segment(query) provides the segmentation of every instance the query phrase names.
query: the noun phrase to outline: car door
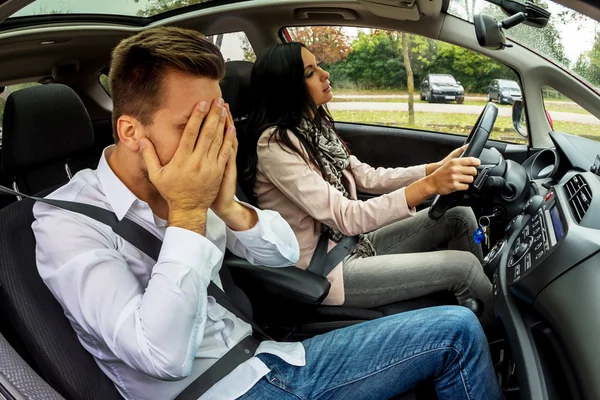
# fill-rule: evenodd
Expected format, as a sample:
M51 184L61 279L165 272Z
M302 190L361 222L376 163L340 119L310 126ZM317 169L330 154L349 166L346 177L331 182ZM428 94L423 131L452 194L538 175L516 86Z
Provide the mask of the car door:
M500 88L499 81L497 80L494 81L493 90L493 99L497 100L498 102L500 99Z
M427 76L422 82L420 88L421 97L423 97L423 98L427 96L427 94L429 87L429 81Z

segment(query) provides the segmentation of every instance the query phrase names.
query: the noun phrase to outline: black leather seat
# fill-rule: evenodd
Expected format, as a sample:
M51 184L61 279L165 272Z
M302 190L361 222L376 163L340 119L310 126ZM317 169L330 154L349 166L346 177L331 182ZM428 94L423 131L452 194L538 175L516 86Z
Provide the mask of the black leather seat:
M37 271L35 257L35 239L31 229L33 200L25 199L12 204L0 211L0 275L0 311L3 317L8 319L9 324L2 333L40 375L67 399L109 400L122 398L112 383L98 367L90 354L81 346L75 333L63 312L62 308L42 281ZM37 188L47 189L39 195L49 194L55 186L63 184L69 180L65 170L65 159L87 149L93 144L93 132L87 111L73 90L63 85L49 85L24 89L14 93L8 98L4 119L4 142L2 167L18 179L19 188L33 194Z
M3 175L11 177L13 187L26 194L32 194L67 182L72 174L76 173L82 165L72 169L69 160L94 147L94 136L90 118L82 102L73 90L67 86L59 84L51 84L32 87L12 93L7 100L4 112L3 144L1 166Z
M347 307L324 306L320 305L329 290L329 285L320 278L307 271L294 267L271 269L259 266L252 266L248 262L232 255L224 261L233 275L235 283L247 293L252 302L256 319L264 325L270 327L272 333L288 339L301 339L331 330L364 321L411 310L440 305L457 304L456 298L450 292L439 292L428 296L395 303L372 309L363 309ZM247 164L245 160L247 152L253 149L244 148L245 121L251 106L250 78L253 63L244 61L234 61L226 63L226 74L221 86L223 97L229 105L236 124L240 147L238 161L238 171L244 170ZM244 181L240 179L237 197L244 198L255 204L252 194L252 190Z

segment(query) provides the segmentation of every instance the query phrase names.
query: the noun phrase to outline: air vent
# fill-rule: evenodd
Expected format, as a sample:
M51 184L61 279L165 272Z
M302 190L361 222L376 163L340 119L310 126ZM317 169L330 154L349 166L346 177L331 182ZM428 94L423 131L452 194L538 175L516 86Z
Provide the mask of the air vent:
M577 223L581 222L590 206L592 198L592 193L587 183L581 175L576 175L566 183L564 187L569 201L570 208Z

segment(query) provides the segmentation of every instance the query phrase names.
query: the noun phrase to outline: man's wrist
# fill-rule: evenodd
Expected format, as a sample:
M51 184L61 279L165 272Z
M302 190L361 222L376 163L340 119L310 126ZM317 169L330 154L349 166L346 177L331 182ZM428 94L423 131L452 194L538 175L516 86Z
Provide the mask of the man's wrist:
M182 209L170 207L169 211L168 222L169 226L177 227L197 233L204 236L206 232L206 227L207 209L200 208L187 210L188 209Z

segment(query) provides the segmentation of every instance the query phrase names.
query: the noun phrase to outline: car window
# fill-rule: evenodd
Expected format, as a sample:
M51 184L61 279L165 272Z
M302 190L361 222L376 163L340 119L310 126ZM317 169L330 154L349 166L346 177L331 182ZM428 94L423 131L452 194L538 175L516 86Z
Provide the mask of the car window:
M329 26L288 27L282 33L283 39L303 42L330 73L334 96L328 107L336 121L400 127L445 133L467 135L475 124L478 116L488 101L493 82L502 79L519 82L519 77L512 69L486 56L462 47L416 35L386 30ZM495 93L491 93L492 101L497 102L501 111L490 139L516 143L528 143L526 139L515 132L511 119L511 103L521 95L507 92L501 100ZM414 115L410 115L408 78L412 71ZM408 63L404 62L407 54Z
M0 144L1 142L1 132L3 125L3 120L4 110L7 98L12 93L25 88L40 85L40 83L32 82L24 83L6 86L4 87L0 86Z
M223 57L225 61L255 61L256 57L255 53L246 35L242 30L238 32L234 32L209 36L207 37L214 42L221 51Z
M594 140L600 141L600 120L581 106L550 86L543 86L542 93L546 112L552 127L554 130L572 134Z
M99 82L104 89L110 97L110 90L109 79L108 75L103 73L99 77Z
M225 62L232 61L255 61L256 57L255 53L245 33L243 31L230 33L207 36L220 50ZM103 73L99 77L99 83L110 96L109 76Z

